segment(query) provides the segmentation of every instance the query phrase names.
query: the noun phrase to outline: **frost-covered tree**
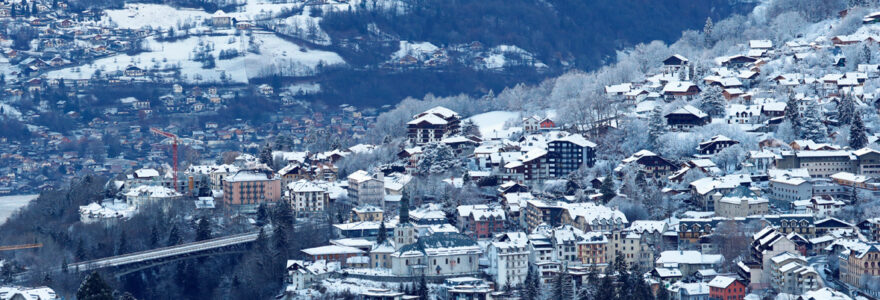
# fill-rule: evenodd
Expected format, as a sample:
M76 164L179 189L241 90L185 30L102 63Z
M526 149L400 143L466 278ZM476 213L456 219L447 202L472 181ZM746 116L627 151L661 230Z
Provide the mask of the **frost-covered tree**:
M704 91L700 95L700 103L699 101L700 109L702 110L714 118L723 118L725 113L726 101L723 97L721 88L716 86L712 86Z
M614 184L613 179L613 175L609 174L604 179L600 188L600 193L602 194L601 199L603 203L606 203L615 197L616 197L616 193Z
M703 33L707 44L709 44L711 40L712 30L713 32L714 26L713 22L711 18L712 17L707 17L706 21L703 28Z
M523 284L524 286L522 293L523 300L537 300L541 299L541 293L540 280L539 275L534 267L529 266L528 270L527 275Z
M828 136L826 125L822 121L822 113L820 108L815 101L810 101L803 114L800 129L800 138L805 139L812 140L816 142L825 142Z
M856 113L853 118L852 122L852 126L850 128L850 138L849 143L851 148L855 149L859 149L863 148L867 146L869 142L867 136L865 126L860 113Z
M838 118L839 124L844 125L851 124L853 121L853 115L855 111L855 104L853 98L854 97L850 94L842 97L838 106Z
M654 109L651 116L649 127L649 142L651 146L656 148L657 144L658 138L666 132L666 123L662 111L661 106L657 105Z
M460 173L463 166L462 160L456 157L452 149L447 145L440 143L432 143L424 146L423 153L417 164L417 169L420 174L432 174L436 175L447 174L456 174Z

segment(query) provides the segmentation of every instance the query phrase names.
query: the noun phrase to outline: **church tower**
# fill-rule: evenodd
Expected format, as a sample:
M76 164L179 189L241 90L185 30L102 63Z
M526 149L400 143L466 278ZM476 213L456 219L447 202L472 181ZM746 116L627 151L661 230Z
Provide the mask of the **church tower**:
M409 216L409 200L405 195L401 200L399 212L399 223L395 226L393 234L393 239L395 246L395 251L406 245L414 243L416 238L415 229L414 225L410 223Z

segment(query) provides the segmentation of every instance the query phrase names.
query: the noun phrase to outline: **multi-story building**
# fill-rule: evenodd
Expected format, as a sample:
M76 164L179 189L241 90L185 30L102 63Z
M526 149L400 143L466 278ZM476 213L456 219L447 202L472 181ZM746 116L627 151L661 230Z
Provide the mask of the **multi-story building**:
M562 178L577 170L582 166L592 167L595 162L595 150L596 144L589 141L579 134L573 134L552 140L548 144L548 151L549 161L551 165L551 177L556 178Z
M795 201L810 199L813 195L813 184L807 174L803 176L792 174L785 173L770 177L768 185L769 188L768 197L775 200L792 202Z
M325 187L319 185L313 182L304 180L293 182L287 186L287 193L292 207L297 216L309 216L324 212L329 205L329 195Z
M516 287L523 283L528 272L529 264L528 237L522 232L499 233L487 247L487 257L489 264L487 272L493 279L497 286L508 286Z
M867 279L877 278L880 274L880 244L862 244L857 247L852 248L841 253L840 258L840 278L843 282L862 289L868 288L870 283Z
M479 239L491 238L496 233L504 231L506 220L506 212L500 207L491 207L484 205L469 205L458 207L459 217L460 215L459 230L464 233L474 238Z
M565 209L562 202L555 201L533 200L527 200L526 203L525 212L521 214L523 221L521 225L530 231L534 229L539 225L546 224L552 227L561 225L562 214Z
M710 292L709 300L743 300L746 294L746 288L745 284L735 277L721 276L717 276L709 282Z
M577 242L578 256L582 264L595 268L599 272L603 272L608 265L607 249L608 247L608 240L604 233L598 232L589 232L584 234L584 239Z
M820 283L819 274L811 267L807 263L806 259L802 255L786 252L771 257L770 270L769 274L770 278L771 286L781 293L785 293L795 295L800 295L807 291L814 290L820 288Z
M610 233L608 240L608 244L606 254L606 262L611 263L615 263L619 253L627 265L636 267L643 272L649 270L653 267L654 261L654 251L651 246L641 234L632 231L624 230L615 230Z
M709 269L715 269L721 266L724 260L723 256L719 254L705 254L699 251L689 250L670 250L661 252L655 263L655 267L676 266L681 272L682 276L690 276L700 270Z
M553 179L551 175L551 170L552 164L549 160L548 151L540 148L536 148L522 155L515 161L505 164L504 167L507 174L516 174L520 175L524 183L528 185L538 185L543 184L546 180Z
M384 219L384 211L376 206L368 205L364 205L353 208L351 212L350 222L373 221L378 222Z
M348 197L352 204L357 206L368 205L373 205L384 209L385 200L384 175L382 172L376 172L372 175L362 169L351 174L347 177L348 181Z
M457 113L442 106L438 106L416 115L407 123L409 140L413 144L419 145L441 141L444 137L453 135L459 132L460 128L460 117Z
M482 250L475 240L461 234L444 232L426 236L419 237L416 242L401 247L391 255L392 274L396 276L448 276L452 275L473 276L478 275L479 265L479 260Z
M592 203L585 202L583 203L559 203L564 209L561 214L561 224L570 225L585 232L600 231L608 232L614 230L620 230L626 228L628 221L625 215L620 211L616 209Z
M776 164L777 168L782 169L793 169L800 168L807 169L810 175L815 178L822 177L827 177L833 174L841 172L854 172L854 159L853 152L848 150L817 150L813 151L782 151L781 158L777 159Z
M715 198L715 212L717 217L731 218L744 217L752 215L763 215L769 213L769 200L756 194L746 187L741 186L724 196L717 193L713 196Z
M259 204L266 203L275 203L282 197L280 180L274 172L258 169L240 170L233 175L226 176L223 183L223 201L226 205L238 207L240 209L255 209Z

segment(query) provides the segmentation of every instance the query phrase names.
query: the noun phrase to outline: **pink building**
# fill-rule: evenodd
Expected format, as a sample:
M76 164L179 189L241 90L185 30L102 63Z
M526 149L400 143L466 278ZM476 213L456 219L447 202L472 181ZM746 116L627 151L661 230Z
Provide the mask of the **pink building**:
M281 197L281 179L271 171L261 170L241 170L234 174L226 177L223 182L223 202L229 206L253 206L255 207L261 203L273 203L278 201Z

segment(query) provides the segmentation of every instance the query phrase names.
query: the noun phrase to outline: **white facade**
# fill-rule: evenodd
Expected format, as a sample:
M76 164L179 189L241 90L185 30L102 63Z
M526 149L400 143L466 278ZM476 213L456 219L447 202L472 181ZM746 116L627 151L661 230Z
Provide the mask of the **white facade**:
M497 286L505 286L509 285L515 287L523 283L528 272L529 263L528 240L524 233L518 232L501 234L500 236L487 247L487 256L489 263L489 267L487 272L494 280Z

